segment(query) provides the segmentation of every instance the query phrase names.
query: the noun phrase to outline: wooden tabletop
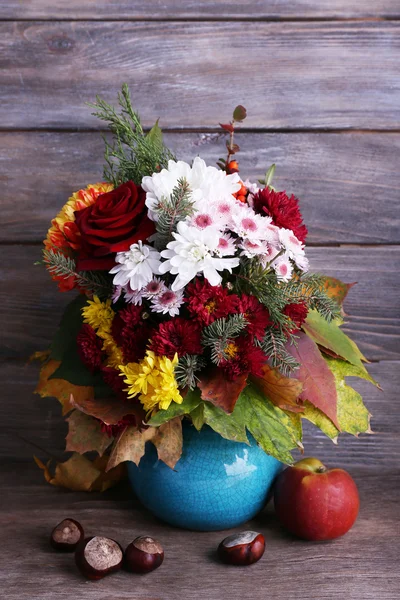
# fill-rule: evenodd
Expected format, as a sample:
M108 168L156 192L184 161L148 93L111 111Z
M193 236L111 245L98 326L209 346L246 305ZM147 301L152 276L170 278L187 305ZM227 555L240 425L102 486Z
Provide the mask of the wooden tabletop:
M399 219L400 169L400 5L398 0L267 0L129 1L2 0L0 7L0 188L1 192L0 261L0 374L3 394L0 406L0 518L3 554L0 563L0 595L8 600L123 600L234 600L251 599L388 600L400 599L398 575L399 541L399 477L400 298L399 281L400 235ZM374 435L341 438L337 447L310 426L305 433L306 453L351 471L360 489L361 511L357 523L346 537L329 543L305 543L288 536L277 526L271 506L248 526L265 534L267 545L263 560L247 569L223 566L216 560L215 549L226 533L194 533L173 529L157 521L136 503L125 485L101 495L71 493L48 486L32 460L32 454L62 456L66 430L57 401L33 396L38 367L25 364L31 352L46 348L69 296L60 294L43 269L33 266L49 223L73 190L101 180L103 159L100 126L85 105L98 93L111 102L125 80L147 127L160 117L168 143L180 158L189 160L199 154L212 164L222 154L224 141L217 128L238 102L247 106L249 116L239 136L241 174L256 180L273 161L277 164L275 186L298 195L310 233L308 251L313 269L356 283L346 301L346 330L370 360L369 371L382 385L383 393L364 381L355 383L372 414ZM53 553L47 541L52 527L67 515L79 519L88 533L110 535L125 545L139 534L155 535L164 543L166 559L159 571L145 577L121 573L97 583L86 583L75 570L72 557Z

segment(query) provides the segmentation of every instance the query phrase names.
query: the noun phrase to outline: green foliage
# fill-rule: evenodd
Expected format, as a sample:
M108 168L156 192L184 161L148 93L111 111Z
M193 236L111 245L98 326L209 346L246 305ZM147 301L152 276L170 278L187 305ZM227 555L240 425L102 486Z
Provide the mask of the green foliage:
M61 319L60 325L52 341L50 348L50 358L58 361L62 361L64 356L72 344L76 342L77 335L83 324L83 320L81 312L83 307L87 303L87 298L83 295L79 295L68 304Z
M175 417L191 413L202 401L200 396L200 392L197 388L194 390L189 390L184 398L182 403L178 404L174 402L171 403L168 409L164 410L160 410L151 417L147 424L151 426L157 427L169 421Z
M337 408L338 420L341 430L356 436L360 433L370 433L370 413L363 403L361 395L350 386L346 384L345 378L351 376L359 377L367 380L377 385L375 381L369 375L363 367L354 366L343 360L325 357L327 363L329 368L334 375L338 397L338 404Z
M205 423L204 408L204 403L200 403L190 414L190 417L195 428L199 431L201 430Z
M247 326L248 322L242 314L233 314L226 318L218 319L203 329L202 342L205 347L209 347L211 351L211 360L218 365L222 360L230 358L226 353L227 345L242 332L243 329Z
M126 181L130 180L139 185L144 176L149 176L167 166L168 160L174 159L174 155L163 145L162 134L157 122L146 136L141 124L140 117L133 109L128 86L123 83L122 90L118 95L118 102L121 109L119 113L112 106L98 96L95 103L89 104L95 111L93 115L106 122L113 135L113 140L110 142L105 139L105 157L107 165L104 170L104 178L117 186Z
M228 415L224 410L208 402L204 402L204 421L215 431L225 438L234 441L249 444L248 438L246 432L246 425L243 421L241 411L235 409L232 414Z
M194 204L191 195L190 186L186 180L183 178L178 180L177 185L173 190L170 197L163 197L156 205L153 210L158 216L158 220L156 223L156 228L157 232L154 244L158 250L163 249L173 238L172 234L176 229L178 222L182 221L193 213L193 208Z
M220 409L208 403L204 403L204 412L205 422L223 437L235 441L248 442L246 428L266 453L285 463L292 464L291 450L300 445L299 428L284 411L277 407L256 388L253 384L249 384L242 392L235 406L233 413L229 415Z
M86 291L92 295L96 295L101 299L109 298L112 293L112 278L106 272L88 271L76 272L76 264L73 259L55 251L45 249L43 252L44 261L48 270L51 274L67 278L74 275L76 281L80 288Z
M197 386L198 379L195 373L200 370L206 365L206 361L198 355L192 355L186 354L178 359L179 361L175 368L175 377L179 387L193 389Z
M363 356L355 344L340 328L336 321L327 322L316 310L311 310L308 315L306 321L303 325L303 329L311 339L323 348L327 349L346 360L366 373L365 368L362 363Z

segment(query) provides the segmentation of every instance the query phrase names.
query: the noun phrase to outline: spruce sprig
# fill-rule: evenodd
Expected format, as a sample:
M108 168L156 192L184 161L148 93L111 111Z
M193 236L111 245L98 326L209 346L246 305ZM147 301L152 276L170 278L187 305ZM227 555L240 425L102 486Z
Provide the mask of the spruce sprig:
M264 353L268 358L271 366L277 368L285 377L296 370L300 365L296 360L286 349L286 345L288 342L287 334L280 329L272 328L268 328L265 332L264 338L259 344Z
M205 347L209 347L211 352L211 359L215 364L219 365L222 360L226 360L230 357L226 352L228 346L243 330L248 324L248 322L243 314L239 313L240 314L233 314L226 318L221 318L204 328L202 336L202 343Z
M179 358L179 361L175 368L174 374L179 387L183 388L187 387L192 390L197 386L198 378L195 373L202 369L206 364L205 359L198 355L186 354Z
M109 298L112 293L112 278L107 275L100 272L92 271L76 271L76 264L73 259L60 253L45 249L43 253L44 262L49 272L53 275L67 278L73 275L79 287L92 295L96 295L101 299Z
M130 180L139 185L144 176L149 176L167 166L169 160L175 158L171 151L163 144L162 133L157 121L151 130L146 134L143 129L138 113L133 110L129 89L125 82L118 96L118 103L121 109L118 113L114 107L98 96L95 103L89 103L89 106L95 110L92 114L107 124L113 135L111 142L104 138L106 166L104 168L104 176L106 180L117 186L124 182Z
M160 249L165 248L169 241L173 239L172 233L176 230L178 222L183 220L194 212L194 204L189 184L185 178L180 178L169 197L163 197L155 206L153 210L158 216L156 227L157 233L154 242L155 248Z

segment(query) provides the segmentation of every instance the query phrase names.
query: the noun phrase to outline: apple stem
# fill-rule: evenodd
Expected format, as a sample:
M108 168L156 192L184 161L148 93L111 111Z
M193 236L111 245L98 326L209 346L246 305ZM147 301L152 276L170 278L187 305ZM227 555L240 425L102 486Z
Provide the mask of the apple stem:
M322 465L323 466L318 467L316 471L318 473L324 473L328 470L327 469L326 467Z

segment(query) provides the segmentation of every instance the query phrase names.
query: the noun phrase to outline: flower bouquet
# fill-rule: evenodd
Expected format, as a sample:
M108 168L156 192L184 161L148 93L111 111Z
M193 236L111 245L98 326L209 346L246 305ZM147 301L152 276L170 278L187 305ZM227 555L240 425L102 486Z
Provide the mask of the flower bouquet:
M37 393L58 398L69 425L66 450L74 452L67 462L58 464L54 475L39 461L49 482L78 489L105 489L120 477L118 466L127 460L139 465L150 441L164 467L177 473L184 443L182 424L194 431L211 430L235 446L254 443L261 450L281 463L291 464L293 449L302 449L302 420L310 421L335 442L340 431L355 435L370 431L369 414L359 394L344 381L348 375L373 381L362 364L365 359L354 342L341 331L344 314L341 305L350 285L328 277L308 273L309 265L305 250L306 232L296 197L272 187L274 164L257 183L241 177L235 156L240 149L234 140L235 125L246 118L246 110L238 105L230 122L220 125L227 136L227 157L210 167L198 156L189 164L177 159L164 144L158 121L147 134L132 106L126 85L119 96L119 111L97 97L93 113L108 124L112 135L105 139L105 181L75 192L53 220L44 243L43 264L62 292L74 290L78 293L68 305L48 352L38 353L43 361ZM84 454L95 450L97 459Z

